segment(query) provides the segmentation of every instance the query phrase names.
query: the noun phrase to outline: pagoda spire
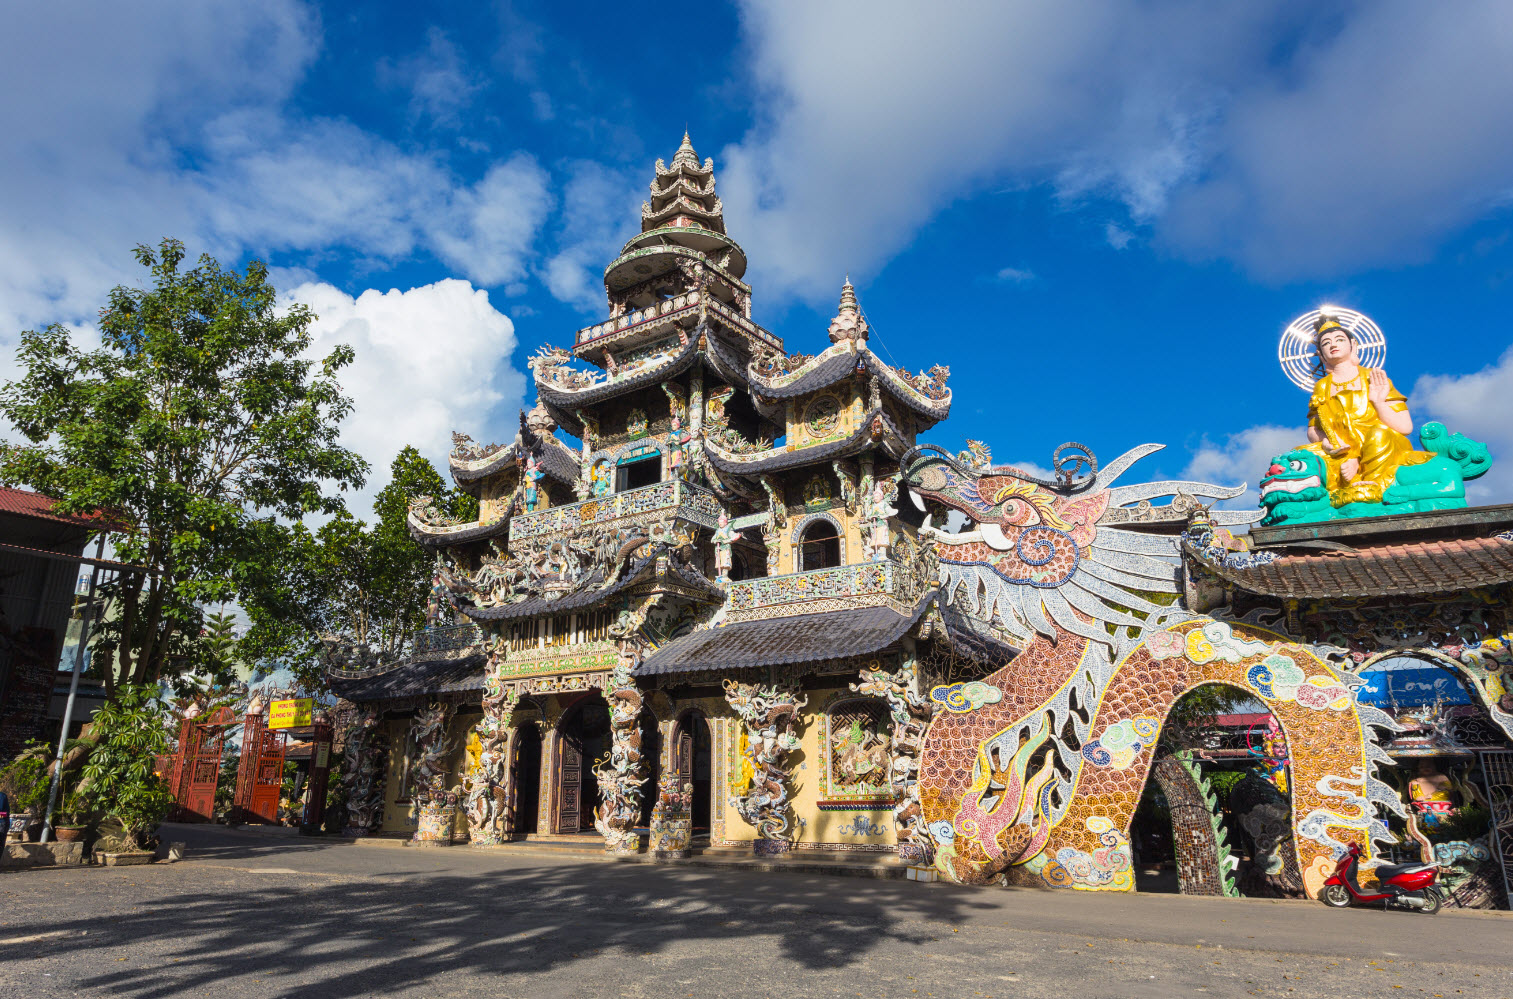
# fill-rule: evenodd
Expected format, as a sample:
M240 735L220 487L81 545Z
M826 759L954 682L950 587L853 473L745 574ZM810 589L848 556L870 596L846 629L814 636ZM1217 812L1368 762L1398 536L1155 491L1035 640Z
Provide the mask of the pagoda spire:
M669 165L659 158L655 165L655 175L650 186L651 199L643 204L642 232L669 227L697 227L721 234L725 232L721 201L715 194L712 158L706 158L701 165L686 128L682 140Z
M868 339L869 325L861 313L860 306L848 274L843 285L837 315L829 325L829 337L832 344L848 341L864 342Z

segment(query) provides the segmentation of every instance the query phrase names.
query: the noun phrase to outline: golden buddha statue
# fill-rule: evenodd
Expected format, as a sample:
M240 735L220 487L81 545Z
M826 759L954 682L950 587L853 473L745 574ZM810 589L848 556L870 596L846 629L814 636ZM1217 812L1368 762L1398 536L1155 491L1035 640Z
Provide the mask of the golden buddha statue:
M1353 333L1331 316L1323 315L1314 326L1314 344L1320 364L1326 373L1313 387L1309 405L1308 448L1321 456L1329 475L1326 484L1332 505L1381 502L1384 489L1392 485L1398 467L1421 464L1434 458L1434 453L1415 450L1406 435L1414 429L1405 398L1380 368L1361 367L1357 362L1357 344Z

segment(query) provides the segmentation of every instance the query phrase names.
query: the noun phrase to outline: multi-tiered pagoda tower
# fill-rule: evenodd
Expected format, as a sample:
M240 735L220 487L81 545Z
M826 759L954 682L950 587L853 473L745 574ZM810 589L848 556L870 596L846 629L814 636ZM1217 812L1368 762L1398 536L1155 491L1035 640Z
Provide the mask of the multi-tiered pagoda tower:
M481 500L477 523L451 523L418 501L409 520L415 538L438 552L437 608L449 607L456 623L422 635L415 656L384 670L332 674L337 692L374 710L368 744L386 747L388 764L369 807L375 831L436 837L446 822L448 789L462 800L450 834L479 843L540 836L602 835L612 849L762 848L894 852L894 731L885 697L850 689L865 666L876 676L905 676L934 571L918 559L914 525L896 512L898 460L951 405L943 368L915 376L884 363L869 347L869 326L848 280L821 353L789 355L780 338L753 322L745 252L727 235L711 159L699 160L687 135L670 162L657 161L640 231L604 269L608 318L573 334L570 347L543 346L531 361L537 398L512 442L484 447L459 433L450 463L454 480Z

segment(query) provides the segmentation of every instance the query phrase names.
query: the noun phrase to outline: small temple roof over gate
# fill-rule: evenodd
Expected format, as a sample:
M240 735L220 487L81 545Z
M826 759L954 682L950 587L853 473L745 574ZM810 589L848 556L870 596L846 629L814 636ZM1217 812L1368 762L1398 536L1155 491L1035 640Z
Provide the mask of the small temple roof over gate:
M1326 599L1437 594L1513 582L1513 532L1490 538L1445 539L1413 543L1388 544L1285 555L1269 563L1241 569L1204 562L1209 571L1251 593L1275 597Z
M391 665L358 671L328 670L328 684L338 696L357 703L443 693L481 691L484 687L486 656L480 652L463 658L451 657L425 661L401 660Z
M1242 591L1269 597L1328 600L1346 598L1409 596L1449 593L1513 583L1513 513L1513 504L1253 528L1249 536L1259 557L1224 561L1188 546L1185 551L1216 576Z
M901 639L919 619L936 595L933 591L921 599L909 614L880 606L736 623L694 632L667 643L642 662L633 672L639 676L825 661L875 653Z

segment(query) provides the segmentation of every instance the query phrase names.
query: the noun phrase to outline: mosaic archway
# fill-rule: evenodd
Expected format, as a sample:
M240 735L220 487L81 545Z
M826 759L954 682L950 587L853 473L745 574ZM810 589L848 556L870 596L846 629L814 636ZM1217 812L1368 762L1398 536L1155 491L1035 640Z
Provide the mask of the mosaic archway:
M1377 764L1388 761L1365 726L1392 724L1383 712L1356 703L1350 689L1360 681L1325 662L1308 649L1261 627L1200 617L1150 634L1116 664L1106 684L1096 684L1087 657L1090 641L1065 633L1054 646L1036 644L986 680L935 688L930 695L943 707L927 732L922 760L921 799L938 869L955 880L979 883L1002 876L1010 882L1094 890L1131 890L1134 881L1127 833L1165 720L1177 699L1199 685L1222 682L1253 694L1276 716L1292 749L1293 837L1308 894L1314 894L1347 842L1356 841L1370 854L1373 838L1387 835L1374 806L1402 809L1395 793L1372 775ZM1026 698L1047 674L1063 680L1048 696Z

